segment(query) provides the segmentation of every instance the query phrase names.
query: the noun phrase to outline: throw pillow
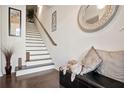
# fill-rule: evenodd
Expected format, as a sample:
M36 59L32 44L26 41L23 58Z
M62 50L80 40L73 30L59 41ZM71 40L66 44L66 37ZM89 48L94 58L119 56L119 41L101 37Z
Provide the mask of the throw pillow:
M100 74L101 74L114 79L120 81L124 83L124 51L107 51L101 50L97 50L96 50L98 54L99 52L100 57L104 60L103 61L96 71Z
M80 74L82 75L95 70L100 64L102 61L102 60L96 51L94 47L92 47L88 52L84 59L83 65L84 65L82 72Z

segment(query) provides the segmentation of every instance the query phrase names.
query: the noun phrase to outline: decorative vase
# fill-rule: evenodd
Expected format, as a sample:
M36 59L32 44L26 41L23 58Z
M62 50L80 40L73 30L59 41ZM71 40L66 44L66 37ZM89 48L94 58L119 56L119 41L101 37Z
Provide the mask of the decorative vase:
M5 57L6 63L5 69L6 73L6 75L11 75L11 68L12 70L11 62L11 58L13 54L13 48L8 49L10 48L6 48L2 49L2 50Z
M11 75L11 72L12 66L7 66L5 67L6 75Z
M6 72L6 75L11 75L11 71L12 67L10 63L11 57L12 56L6 56L6 64L5 68Z

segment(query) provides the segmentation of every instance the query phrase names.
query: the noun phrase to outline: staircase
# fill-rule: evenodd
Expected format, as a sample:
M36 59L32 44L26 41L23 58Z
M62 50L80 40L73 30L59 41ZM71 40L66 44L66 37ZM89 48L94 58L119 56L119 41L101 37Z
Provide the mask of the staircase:
M47 48L44 42L41 37L40 32L38 32L34 24L35 23L29 23L29 22L25 25L27 26L26 31L26 52L30 53L29 54L28 57L29 55L29 60L26 61L26 65L24 66L20 69L17 67L16 70L16 76L18 76L28 74L37 72L46 70L50 69L54 69L54 63L52 63L52 58L51 58Z

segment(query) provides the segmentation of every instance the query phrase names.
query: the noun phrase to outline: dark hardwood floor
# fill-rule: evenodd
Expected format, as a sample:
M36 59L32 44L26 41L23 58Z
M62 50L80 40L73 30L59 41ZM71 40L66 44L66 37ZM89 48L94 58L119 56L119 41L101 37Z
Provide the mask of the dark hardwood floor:
M60 87L59 82L59 72L56 70L47 70L49 71L45 71L32 74L28 75L25 75L17 77L16 78L15 74L13 74L10 76L6 76L6 75L0 78L0 88L58 88Z

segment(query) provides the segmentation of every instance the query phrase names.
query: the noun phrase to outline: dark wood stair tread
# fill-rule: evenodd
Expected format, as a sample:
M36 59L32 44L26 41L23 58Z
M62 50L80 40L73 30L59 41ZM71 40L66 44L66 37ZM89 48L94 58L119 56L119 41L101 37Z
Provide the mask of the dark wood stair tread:
M17 66L15 69L16 71L29 69L40 67L48 66L53 65L55 64L53 63L46 63L44 64L37 65L29 66L22 66L22 68L20 70Z

